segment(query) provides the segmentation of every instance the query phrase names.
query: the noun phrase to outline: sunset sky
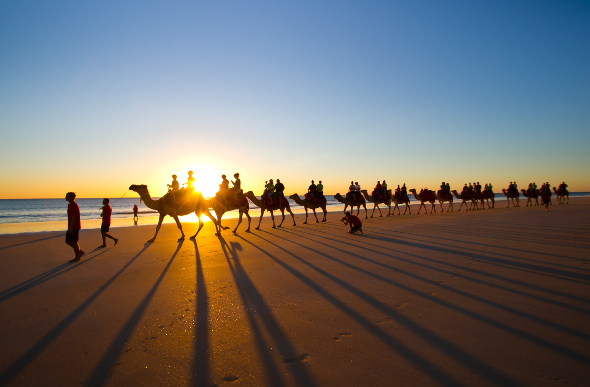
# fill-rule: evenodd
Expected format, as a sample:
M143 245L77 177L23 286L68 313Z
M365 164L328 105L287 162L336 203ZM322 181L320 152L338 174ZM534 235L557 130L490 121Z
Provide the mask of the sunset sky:
M163 194L173 172L185 183L188 169L192 169L205 194L212 194L222 174L241 173L243 188L261 194L265 180L281 178L288 194L305 192L311 179L323 181L327 195L345 191L352 179L368 189L384 178L391 187L404 182L409 186L437 188L444 179L457 189L468 181L492 182L497 192L515 179L521 188L530 182L569 183L571 191L590 191L590 1L146 1L43 1L5 1L0 3L0 198L62 198L67 191L76 191L80 197L121 197L131 184L147 184L155 197Z

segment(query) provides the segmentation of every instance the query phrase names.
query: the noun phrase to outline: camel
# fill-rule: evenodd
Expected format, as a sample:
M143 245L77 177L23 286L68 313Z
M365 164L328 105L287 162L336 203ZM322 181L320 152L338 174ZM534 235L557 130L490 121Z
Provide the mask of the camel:
M246 232L250 232L251 220L249 213L249 204L247 199L241 190L237 196L236 200L233 199L233 191L230 192L231 203L226 199L224 203L217 199L217 195L209 201L210 203L210 207L215 211L220 229L227 229L230 227L225 227L221 225L221 219L224 213L235 209L239 210L239 220L233 232L235 234L242 221L243 215L245 214L248 220L248 227ZM197 233L190 238L193 239L197 236L198 232ZM216 235L220 235L219 231Z
M495 196L494 192L488 189L484 189L482 192L481 203L482 209L484 206L484 199L488 205L488 209L494 209L495 207ZM492 202L492 206L490 207L489 201L490 202L491 201Z
M372 195L368 195L368 191L366 190L361 190L361 192L367 201L372 202L374 205L373 211L371 217L372 219L374 214L375 209L378 209L380 213L380 217L382 217L382 213L380 207L379 209L379 204L385 204L388 208L388 212L387 216L391 216L391 200L392 194L391 189L387 190L388 197L386 199L376 200Z
M260 230L260 225L263 215L265 211L270 211L271 217L273 224L273 228L278 228L275 224L274 215L273 211L280 210L282 215L282 220L278 227L281 227L285 219L284 211L287 210L288 213L290 213L293 219L293 226L296 226L294 215L290 208L288 201L284 198L285 205L278 207L273 207L267 208L265 201L259 199L254 195L252 191L245 192L245 195L252 203L260 208L261 212L258 226L254 229Z
M466 207L468 212L472 208L475 202L475 197L469 194L463 195L465 194L460 194L455 190L450 191L454 194L457 199L462 200L462 202L460 207L458 211L460 211L464 204ZM469 206L468 207L467 202L471 202Z
M430 214L434 211L436 214L435 203L435 196L431 197L433 198L428 200L424 199L421 198L421 195L417 194L416 189L410 189L409 191L413 194L416 200L420 201L420 205L418 213L419 215L422 207L423 205L426 211L425 215L426 214L428 213L426 207L425 202L429 202L432 206Z
M399 208L399 204L406 204L406 208L403 215L409 210L409 214L411 214L410 200L408 196L406 195L402 198L400 193L399 198L398 198L395 193L392 197L392 201L394 205L394 207L392 211L393 216L396 208L398 209L398 215L402 215Z
M519 202L519 198L520 194L518 192L514 192L506 191L506 189L502 189L502 191L506 197L507 199L508 204L507 209L510 205L511 200L512 201L513 207L520 207ZM514 203L514 199L516 199L516 206Z
M128 189L139 194L142 200L148 208L158 211L159 215L159 220L156 229L155 235L147 242L154 242L161 227L164 218L168 215L174 219L181 233L179 240L184 240L185 236L180 222L177 216L183 216L195 212L199 220L199 228L195 236L196 236L203 226L201 218L203 214L207 215L213 222L216 228L216 233L219 234L219 223L212 215L209 210L211 203L203 197L200 192L185 192L190 195L189 200L180 203L180 205L172 206L167 203L166 196L157 200L152 199L146 185L131 185Z
M441 213L445 211L444 210L442 204L446 201L450 202L448 208L446 212L453 211L453 197L450 193L448 197L443 197L442 193L441 195L441 190L439 190L439 191L436 195L436 200L438 200L440 205Z
M569 204L569 192L565 189L557 189L553 186L553 191L555 194L559 205L560 204L564 204L565 200L565 204Z
M337 192L335 196L334 194L334 198L338 201L345 204L344 213L346 213L346 209L347 209L349 205L351 208L351 212L353 212L354 207L357 207L357 216L359 215L361 206L365 209L366 213L366 215L365 219L369 218L368 217L368 213L365 202L360 203L356 203L356 201L353 205L351 198L348 196L342 196L338 193Z
M302 224L307 224L308 214L308 208L312 209L314 215L316 219L316 223L320 222L319 221L316 212L316 208L321 208L323 212L324 216L322 222L326 222L326 218L327 212L325 203L320 204L314 203L316 204L311 204L307 198L301 199L296 193L288 197L299 205L304 206L306 214L306 221Z
M524 207L528 207L530 202L531 207L532 205L533 207L532 200L533 199L535 199L535 206L539 206L538 200L539 194L539 190L535 188L534 192L531 192L532 188L529 190L520 189L523 194L523 196L527 198L526 206Z

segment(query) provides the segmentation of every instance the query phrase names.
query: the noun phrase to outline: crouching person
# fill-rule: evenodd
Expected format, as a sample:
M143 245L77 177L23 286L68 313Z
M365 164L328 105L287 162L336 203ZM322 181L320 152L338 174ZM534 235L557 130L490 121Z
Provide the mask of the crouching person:
M351 214L350 212L346 212L345 216L340 220L342 221L344 225L349 225L349 228L348 233L350 234L354 233L358 231L362 234L362 223L360 219L356 216L352 215Z

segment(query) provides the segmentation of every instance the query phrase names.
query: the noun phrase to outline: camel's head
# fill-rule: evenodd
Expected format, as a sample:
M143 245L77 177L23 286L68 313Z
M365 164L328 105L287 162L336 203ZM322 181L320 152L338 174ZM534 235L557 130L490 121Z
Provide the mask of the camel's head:
M289 198L293 200L297 198L298 200L299 198L299 197L297 193L295 193L289 196Z
M416 189L413 188L408 190L411 191L409 192L416 193Z
M250 196L255 196L253 193L253 191L248 191L243 194L247 197Z
M134 184L129 187L129 190L139 193L141 192L145 192L147 190L147 186L143 184L141 185L136 185Z

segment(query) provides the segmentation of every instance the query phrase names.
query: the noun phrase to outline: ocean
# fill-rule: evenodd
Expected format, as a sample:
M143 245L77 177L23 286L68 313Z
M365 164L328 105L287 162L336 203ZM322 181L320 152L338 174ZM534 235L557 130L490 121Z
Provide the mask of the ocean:
M24 232L57 231L67 229L67 202L63 199L0 199L0 234L8 234ZM129 198L111 199L112 215L112 226L133 226L133 207L136 203L139 208L140 225L157 223L158 216L157 212L148 208L137 197ZM102 198L76 198L80 210L83 229L100 228L101 217ZM328 211L333 211L344 207L331 195L326 195L328 206ZM304 209L289 199L290 204L294 213L304 213ZM250 202L251 216L258 217L260 213L259 208ZM576 192L570 193L570 197L590 197L590 192ZM193 214L179 218L183 221L194 222L199 220ZM223 218L237 217L237 211L230 211ZM498 202L506 199L501 193L495 195ZM418 202L410 194L411 203ZM372 205L367 205L367 210L372 211ZM166 223L173 222L171 218L167 217Z

